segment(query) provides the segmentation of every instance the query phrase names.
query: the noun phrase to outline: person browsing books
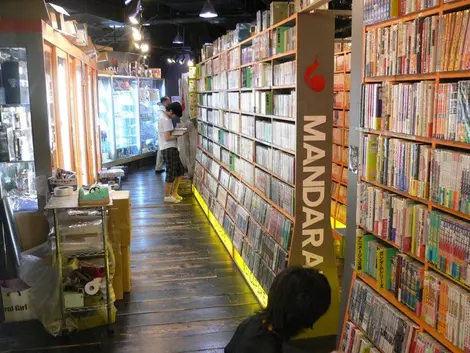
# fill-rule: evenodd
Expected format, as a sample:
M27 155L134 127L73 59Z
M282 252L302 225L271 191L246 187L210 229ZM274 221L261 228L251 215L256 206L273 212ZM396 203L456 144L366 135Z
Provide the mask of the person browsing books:
M331 288L325 276L313 268L299 268L293 267L284 270L275 278L269 292L267 307L259 312L243 321L238 327L232 339L225 349L224 353L282 353L284 344L299 334L304 330L309 329L327 312L331 303Z
M182 199L182 197L178 195L178 186L185 172L184 167L180 159L177 143L178 136L173 135L172 133L174 129L172 121L173 118L182 116L182 107L180 103L176 102L170 104L166 107L166 111L162 114L158 124L158 130L160 143L160 147L164 163L166 164L165 193L164 202L169 203L179 203Z
M160 99L160 103L158 107L157 122L157 130L158 128L158 122L163 114L165 114L166 108L171 102L170 98L168 96L164 96ZM157 152L155 171L157 173L161 173L165 171L163 168L163 160L162 155L160 147Z

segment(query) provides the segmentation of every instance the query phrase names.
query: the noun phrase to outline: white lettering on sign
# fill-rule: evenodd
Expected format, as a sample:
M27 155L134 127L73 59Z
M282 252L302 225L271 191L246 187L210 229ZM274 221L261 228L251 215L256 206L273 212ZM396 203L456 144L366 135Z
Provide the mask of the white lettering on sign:
M322 142L326 141L326 134L317 130L317 127L326 123L326 116L304 116L304 122L303 147L306 151L306 155L303 161L303 174L307 176L303 178L302 185L302 211L305 215L305 220L302 224L302 255L305 259L304 266L309 267L315 267L323 263L323 256L317 253L316 249L322 246L324 241L324 229L318 227L318 223L323 221L326 218L321 208L316 210L317 207L322 206L325 200L325 192L326 190L324 177L325 171L325 165L321 166L311 165L315 162L325 158L325 150L314 145L314 142Z

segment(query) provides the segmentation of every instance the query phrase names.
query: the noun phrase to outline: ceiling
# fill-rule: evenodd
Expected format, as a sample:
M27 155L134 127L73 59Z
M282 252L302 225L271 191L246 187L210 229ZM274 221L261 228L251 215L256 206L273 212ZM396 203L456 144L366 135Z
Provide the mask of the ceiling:
M246 21L251 22L259 9L266 9L271 0L211 0L219 16L214 19L204 19L199 17L199 13L203 6L205 0L141 0L143 11L141 22L145 40L149 42L152 48L152 54L165 55L169 53L192 52L196 55L204 43L211 42L229 30L234 28L237 23ZM46 2L52 2L65 8L73 18L88 25L89 34L97 44L113 46L115 50L132 50L131 31L127 18L132 11L132 5L126 6L123 0L46 0ZM172 42L178 31L184 38L184 45L174 45Z
M229 30L234 28L238 22L252 22L257 11L267 9L271 0L211 0L219 16L213 19L204 19L199 17L199 13L203 6L205 0L141 0L143 11L141 22L145 40L150 44L152 56L159 56L163 57L174 54L189 53L197 54L204 43L211 42ZM139 0L134 0L129 6L125 5L124 0L46 0L46 2L52 2L65 8L73 19L88 25L89 34L97 44L111 46L116 50L125 51L134 51L128 17L132 10L132 6ZM184 45L174 45L172 42L178 31L184 38ZM336 3L351 3L351 0L332 0ZM344 23L339 23L340 28Z

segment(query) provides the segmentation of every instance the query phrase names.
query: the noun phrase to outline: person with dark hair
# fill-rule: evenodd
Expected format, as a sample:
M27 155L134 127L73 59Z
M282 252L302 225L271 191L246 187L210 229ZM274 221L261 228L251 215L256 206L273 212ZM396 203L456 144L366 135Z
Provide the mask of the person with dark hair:
M174 129L172 122L173 118L182 116L182 107L180 103L176 102L168 105L158 124L158 128L161 152L166 168L165 193L164 202L171 203L179 203L182 199L182 197L178 195L178 186L185 172L184 167L180 159L177 144L178 137L171 134Z
M159 115L157 119L157 124L158 126L158 122L166 110L166 107L171 103L171 99L167 96L163 96L160 100L159 111ZM161 149L160 148L157 152L156 162L155 171L157 173L161 173L165 171L163 167L163 159L161 151Z
M232 339L225 349L224 353L283 353L283 344L307 329L311 329L316 322L328 311L331 303L331 288L326 277L315 269L309 268L298 268L294 267L286 269L276 276L268 294L268 303L266 308L243 321L238 327Z

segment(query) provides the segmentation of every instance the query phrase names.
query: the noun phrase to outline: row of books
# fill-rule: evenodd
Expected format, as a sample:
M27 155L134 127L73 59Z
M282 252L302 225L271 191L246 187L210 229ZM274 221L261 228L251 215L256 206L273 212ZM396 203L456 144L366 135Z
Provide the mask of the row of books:
M267 33L260 35L256 37L252 40L252 44L254 53L253 52L254 59L255 61L259 61L268 58L272 55L271 52L271 36L269 32L265 32Z
M341 110L333 110L333 126L337 126L349 128L349 111Z
M247 235L245 239L249 248L247 251L253 251L260 256L271 269L276 274L284 269L286 265L286 259L287 255L286 251L275 242L263 229L257 222L250 218ZM249 261L247 262L251 263L251 254L247 254Z
M438 42L434 39L439 30L439 16L431 16L433 17L418 18L413 21L407 22L401 22L388 27L373 29L366 32L366 38L365 67L364 75L367 77L397 75L418 74L436 72L436 63L439 59L438 55Z
M360 169L360 176L369 181L376 182L424 199L428 198L431 146L399 139L367 134L362 134L362 159Z
M384 353L409 353L413 352L411 347L419 331L419 327L403 314L391 305L375 291L360 280L356 280L353 285L350 296L349 309L349 318L370 340L372 344ZM351 325L345 325L344 339L348 339L350 330L352 329Z
M295 85L296 81L296 60L287 62L275 65L273 70L274 76L274 86Z
M269 143L272 143L272 132L273 134L272 127L272 122L269 120L256 120L256 138L260 140L262 140Z
M251 23L238 23L235 29L228 32L215 40L212 45L213 49L211 54L216 55L236 45L240 42L250 37L251 33ZM212 56L206 57L208 58Z
M347 204L347 187L336 182L332 182L331 185L331 194L332 198L339 202L343 204Z
M369 25L379 23L395 17L404 15L440 5L438 0L369 0L364 0L364 24Z
M350 92L348 91L339 91L333 93L333 107L336 109L344 109L344 108L348 109L350 106Z
M281 117L289 117L295 119L297 113L296 110L296 102L297 100L296 95L296 91L292 90L289 94L273 94L273 115Z
M199 154L198 157L206 169L197 173L201 181L211 192L219 203L225 206L226 212L234 220L239 230L245 235L248 230L248 222L250 214L258 223L263 225L268 231L271 236L285 249L289 248L290 241L293 223L272 207L263 199L223 169L219 169L220 174L217 178L221 185L232 193L229 195L219 187L217 191L217 179L210 175L206 170L212 170L212 165L217 163L203 154Z
M254 141L249 139L242 137L240 139L240 155L244 157L246 159L250 161L254 162Z
M244 65L252 63L254 61L253 48L252 46L247 46L249 47L243 47L241 50L241 64Z
M346 223L347 215L347 206L338 202L337 201L332 199L331 203L330 204L330 213L332 217L344 224Z
M431 137L432 131L432 124L434 116L435 94L435 85L434 81L422 81L414 83L401 83L397 84L388 82L376 84L368 84L363 86L363 97L364 103L361 121L361 126L365 128L380 130L385 130L394 132L427 137Z
M335 71L337 72L342 71L346 71L346 72L351 70L351 53L348 53L340 55L335 55Z
M343 147L339 145L333 145L332 148L332 158L334 162L341 162L346 164L347 166L349 157L349 152L348 147Z
M240 131L239 126L240 126L240 122L239 115L235 113L228 112L222 111L224 110L221 110L217 111L213 111L213 124L223 127L227 129L235 132L239 132Z
M470 215L470 154L447 150L437 149L433 150L430 171L431 169L430 186L430 200L446 207Z
M349 90L350 88L350 82L351 74L349 73L337 73L335 74L334 75L333 86L334 90Z
M348 171L347 167L344 167L335 163L332 163L332 176L334 180L337 180L347 184L348 181Z
M470 35L469 20L470 10L461 11L448 13L440 17L440 30L439 28L440 37L438 37L438 49L437 56L436 71L447 71L466 70L470 69Z
M256 32L259 33L263 31L294 14L295 12L294 1L272 1L269 10L261 10L257 12L256 17Z
M243 134L251 137L255 137L255 116L241 115L241 133Z
M354 306L355 310L360 310L361 314L359 316L355 315L356 320L346 322L344 329L343 340L340 344L341 352L348 353L362 353L366 352L375 353L381 352L420 353L428 352L445 353L449 352L444 346L433 338L428 334L423 332L418 332L417 327L387 303L381 299L379 295L369 287L360 282L357 291L357 298L359 302ZM378 328L374 327L374 320L377 320ZM406 342L400 342L400 339L406 339ZM382 318L387 321L382 323ZM381 305L387 306L382 309ZM396 345L393 340L397 341Z
M420 258L424 259L426 239L426 228L425 224L428 220L428 216L427 207L422 204L416 203L409 199L370 185L366 183L360 182L358 186L357 224L362 227L373 232L379 237L393 243L401 250L412 254Z
M470 329L470 317L468 313L470 306L470 292L433 271L426 271L423 264L402 253L398 253L396 249L382 244L371 234L359 234L356 238L356 252L359 257L356 261L356 266L362 266L358 271L366 274L377 281L377 289L392 292L398 302L409 308L417 317L422 317L424 321L458 348L464 350L470 348L470 341L467 335Z
M236 134L223 130L216 128L214 128L214 132L219 135L217 140L220 145L221 145L229 150L234 153L239 154L239 139L240 137Z
M342 353L379 353L381 352L369 339L362 329L350 321L347 321L344 328L343 340L341 343L340 348ZM415 337L414 341L408 353L423 353L427 352L442 353L448 353L448 351L437 341L428 334L421 332L419 332Z
M273 282L275 277L275 273L269 267L263 259L261 255L253 249L250 243L246 239L243 239L241 256L244 260L246 264L250 269L255 277L266 292L268 292Z
M296 125L288 122L274 121L272 123L272 143L277 146L278 146L295 151L296 149Z
M256 163L265 168L271 171L280 177L284 181L291 184L295 182L294 168L295 162L295 156L291 154L268 147L263 145L257 144L256 147Z
M290 186L280 181L262 170L258 168L255 168L255 175L254 186L264 194L264 195L291 215L295 214L294 213L294 206L295 190Z
M291 27L281 26L274 29L272 33L271 44L272 50L270 55L275 55L285 53L290 51L295 50L296 38L296 27Z

